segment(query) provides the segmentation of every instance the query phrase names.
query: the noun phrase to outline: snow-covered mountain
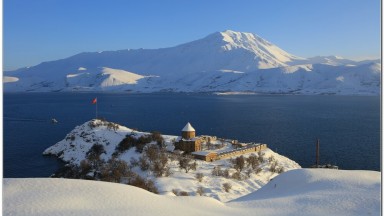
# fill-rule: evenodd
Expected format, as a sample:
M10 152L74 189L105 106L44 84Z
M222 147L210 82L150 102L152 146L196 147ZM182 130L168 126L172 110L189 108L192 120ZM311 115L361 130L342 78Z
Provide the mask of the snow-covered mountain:
M304 58L298 57L283 50L255 34L227 30L223 32L217 32L201 39L169 48L125 50L85 53L81 53L71 57L55 61L45 62L35 66L11 71L5 71L3 76L4 88L5 92L26 91L122 91L145 92L172 91L179 92L251 91L261 93L330 94L379 94L381 65L379 60L358 62L335 56Z

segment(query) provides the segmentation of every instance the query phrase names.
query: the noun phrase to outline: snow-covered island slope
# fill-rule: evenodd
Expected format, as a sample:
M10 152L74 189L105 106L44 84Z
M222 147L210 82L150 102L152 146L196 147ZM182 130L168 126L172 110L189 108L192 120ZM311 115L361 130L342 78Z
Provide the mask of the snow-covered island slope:
M46 178L22 179L3 179L3 215L10 215L139 215L143 216L148 215L166 216L173 215L207 215L211 216L256 215L282 215L286 216L309 215L313 216L334 215L346 216L375 215L380 215L380 173L375 171L350 171L319 169L296 169L279 175L261 189L248 195L227 203L222 203L214 199L206 197L178 197L157 195L138 188L126 185L102 182L79 180Z
M245 167L236 177L237 172L229 158L212 162L207 162L200 160L193 160L197 165L196 170L191 169L187 174L184 169L180 169L179 160L174 158L172 155L168 155L167 163L165 168L169 174L164 173L160 177L156 177L156 173L150 169L142 171L140 165L132 166L131 170L146 179L152 180L157 188L159 194L171 194L183 192L191 196L199 196L198 190L200 189L204 196L212 197L221 201L228 201L250 193L257 190L267 183L281 172L301 168L297 163L268 149L263 151L263 161L257 163L257 167L253 169ZM113 158L124 161L131 166L133 158L139 161L145 151L142 153L137 152L135 146L114 156L114 154L120 142L128 135L138 139L151 133L139 132L120 125L114 129L108 126L113 124L96 120L92 120L81 125L72 130L63 140L46 149L43 154L50 155L55 155L64 161L74 165L81 165L81 161L87 159L87 152L96 144L102 145L104 150L100 157L101 160L107 161ZM178 136L162 135L166 149L171 150L174 148L174 141ZM223 188L224 183L228 183L232 186L228 193ZM276 164L275 171L271 171L271 164ZM229 143L225 143L223 148L231 148ZM196 176L199 172L202 177L200 182ZM94 178L94 174L92 173L86 177ZM243 156L248 158L252 153L248 153ZM217 141L218 146L223 144L219 141ZM216 143L212 141L212 146ZM148 145L157 143L153 142ZM216 174L212 173L216 170Z
M81 53L65 59L47 62L31 67L4 72L4 88L5 92L36 91L42 92L49 91L118 91L151 92L167 91L178 92L246 92L295 94L379 94L381 67L380 60L358 62L335 56L316 57L305 59L289 53L255 34L228 30L221 32L217 32L201 39L169 48L125 50L85 53Z

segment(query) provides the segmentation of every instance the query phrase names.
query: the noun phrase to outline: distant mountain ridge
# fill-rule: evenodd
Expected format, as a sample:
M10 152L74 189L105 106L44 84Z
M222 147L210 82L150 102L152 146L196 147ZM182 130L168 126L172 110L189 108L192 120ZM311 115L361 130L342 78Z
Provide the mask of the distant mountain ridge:
M228 30L221 32L216 32L204 38L170 48L125 50L81 53L64 59L42 63L33 67L23 68L13 71L5 71L3 75L4 92L17 92L30 91L34 92L65 91L116 91L149 92L169 91L174 92L190 92L247 91L259 93L304 94L360 94L377 95L380 91L380 83L381 65L379 60L358 62L335 56L304 58L293 55L280 48L255 34Z

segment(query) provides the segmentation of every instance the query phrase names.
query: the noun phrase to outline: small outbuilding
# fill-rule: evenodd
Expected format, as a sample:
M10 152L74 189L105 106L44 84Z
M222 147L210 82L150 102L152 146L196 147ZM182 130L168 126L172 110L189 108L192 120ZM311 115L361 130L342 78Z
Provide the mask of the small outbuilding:
M203 160L209 162L211 162L217 160L217 152L209 151L199 151L197 152L193 152L192 155L193 155L195 159Z

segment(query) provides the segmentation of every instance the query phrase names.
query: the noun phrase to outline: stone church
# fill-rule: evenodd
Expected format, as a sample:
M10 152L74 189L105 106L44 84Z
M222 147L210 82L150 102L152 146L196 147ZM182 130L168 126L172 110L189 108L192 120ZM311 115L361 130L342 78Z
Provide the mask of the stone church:
M188 122L182 130L182 136L178 138L178 140L175 144L175 150L178 150L183 151L186 153L190 153L198 151L201 151L201 142L202 142L200 138L196 137L196 132L195 130L189 122Z

